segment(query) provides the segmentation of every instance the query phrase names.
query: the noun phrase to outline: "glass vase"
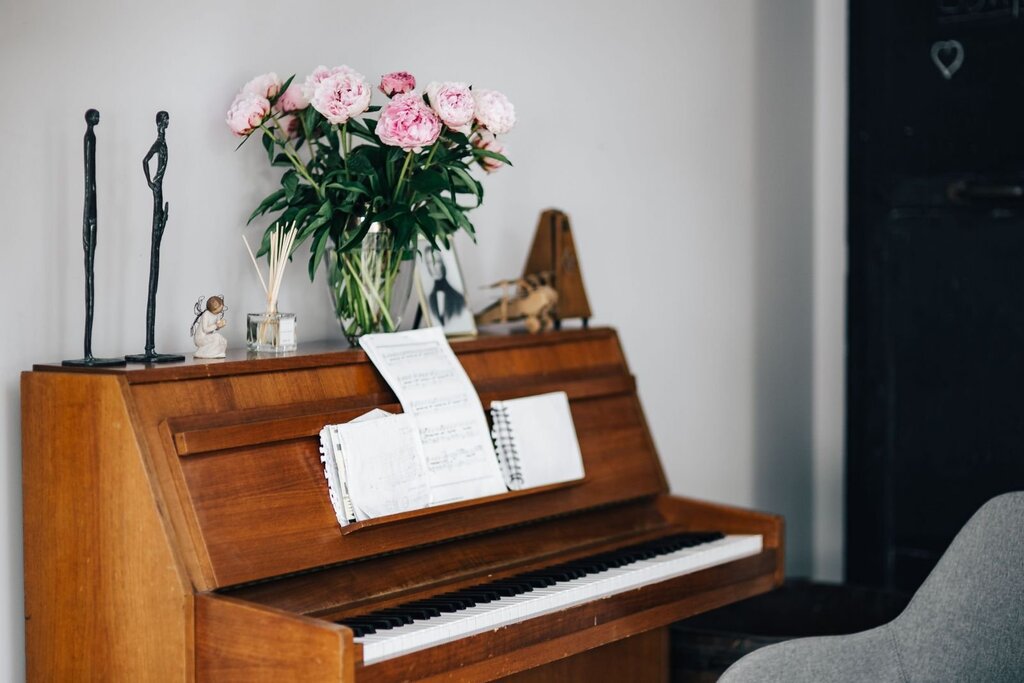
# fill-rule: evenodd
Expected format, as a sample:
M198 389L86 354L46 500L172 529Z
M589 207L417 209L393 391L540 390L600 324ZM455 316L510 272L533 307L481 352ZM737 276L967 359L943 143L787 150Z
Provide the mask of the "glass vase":
M367 233L362 243L344 251L328 250L325 261L330 299L343 334L353 346L358 346L359 339L363 334L396 331L408 303L413 281L414 251L404 246L396 247L390 231L378 229Z
M247 346L248 350L259 353L284 353L296 350L297 344L296 315L289 313L250 313L247 317Z

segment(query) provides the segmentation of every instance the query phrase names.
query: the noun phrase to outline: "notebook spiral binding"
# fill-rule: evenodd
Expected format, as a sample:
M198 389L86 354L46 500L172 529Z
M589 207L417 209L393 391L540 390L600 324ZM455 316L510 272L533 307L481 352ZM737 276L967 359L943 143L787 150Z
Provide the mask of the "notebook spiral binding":
M493 402L491 412L493 424L492 431L492 438L494 442L500 466L508 488L512 490L520 490L523 485L523 476L513 428L510 421L509 412L507 407L498 402Z

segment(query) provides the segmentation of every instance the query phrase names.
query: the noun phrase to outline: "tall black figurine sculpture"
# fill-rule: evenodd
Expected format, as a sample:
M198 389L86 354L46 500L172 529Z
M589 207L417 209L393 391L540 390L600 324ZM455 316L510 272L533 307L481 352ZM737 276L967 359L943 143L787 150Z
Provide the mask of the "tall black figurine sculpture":
M92 333L94 309L94 267L97 238L97 213L95 163L96 138L93 129L99 122L99 111L90 108L85 115L87 129L84 138L84 158L85 180L83 231L82 235L85 267L85 306L86 310L84 342L84 358L75 360L64 360L62 364L68 366L102 367L125 366L125 361L120 358L95 358L92 353Z
M156 298L159 275L160 246L169 211L169 204L163 201L162 183L167 164L168 152L165 136L165 132L169 122L169 114L165 111L161 111L156 114L157 137L143 161L143 167L147 182L153 193L154 202L149 283L146 321L147 329L145 353L126 356L126 361L142 363L165 363L185 360L183 355L155 353L155 330ZM156 172L151 177L150 168L150 160L157 155L158 162Z

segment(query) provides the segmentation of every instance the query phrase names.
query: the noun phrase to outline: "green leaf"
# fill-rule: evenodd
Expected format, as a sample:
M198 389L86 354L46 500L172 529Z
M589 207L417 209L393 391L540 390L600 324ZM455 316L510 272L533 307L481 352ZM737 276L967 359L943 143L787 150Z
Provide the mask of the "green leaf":
M258 216L265 214L270 208L273 205L285 196L285 192L283 189L279 189L267 196L257 207L252 213L246 223L249 224Z
M326 184L325 187L337 189L343 189L351 193L369 195L369 191L361 184L353 181L339 180L339 181Z
M444 137L453 143L458 146L469 146L469 138L465 134L455 131L448 130Z
M447 209L448 213L452 218L452 222L458 226L465 229L469 232L473 230L472 225L468 219L464 214L463 208L456 203L444 197L437 198L439 204Z
M269 162L273 165L275 141L273 137L268 133L264 131L262 139L262 143L267 153Z
M480 184L465 171L460 168L456 167L451 169L454 174L466 185L468 189L467 191L475 196L477 200L476 206L480 206L482 199L482 193Z
M395 244L402 248L410 243L415 235L417 224L413 216L407 213L403 213L394 217L391 223L395 230Z
M318 113L312 106L308 106L302 113L303 121L305 128L309 133L312 138L316 139L315 129L318 122L316 120Z
M327 224L329 217L317 216L308 225L301 229L296 238L296 242L299 243L303 242L311 235L316 233L318 229Z
M348 170L352 173L359 175L366 175L373 174L375 170L372 163L366 157L364 154L358 154L353 153L348 160Z
M478 159L484 157L493 158L511 167L512 163L504 155L487 150L474 147L471 153Z
M317 212L317 215L326 219L330 219L332 212L332 203L328 200L324 200Z
M324 230L317 238L311 250L311 257L309 261L308 271L311 282L315 279L315 275L318 265L323 258L329 236L329 230Z
M431 196L430 200L439 210L441 214L445 219L454 224L456 221L444 200L440 196Z
M284 93L290 85L295 77L294 73L293 75L286 80L282 85L278 92L274 97L269 99L271 106L272 106L282 97Z
M427 194L434 194L449 189L449 184L445 176L440 170L430 169L416 174L408 181L410 186L413 190Z
M344 251L355 245L360 244L365 236L368 232L372 223L377 221L377 216L373 214L368 214L359 224L359 228L348 238L344 241L338 249L338 251Z
M437 233L440 231L435 220L430 215L427 211L419 210L413 215L419 227L421 233L430 243L435 248L439 248L436 238Z
M290 169L281 177L281 183L285 191L286 198L290 201L293 199L297 190L299 182L299 177L295 169Z

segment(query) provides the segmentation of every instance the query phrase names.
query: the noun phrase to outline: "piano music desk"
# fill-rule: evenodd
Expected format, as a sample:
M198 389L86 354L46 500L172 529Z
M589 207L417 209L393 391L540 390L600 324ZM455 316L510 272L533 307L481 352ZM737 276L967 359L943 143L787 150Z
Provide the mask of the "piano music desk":
M467 680L666 679L668 650L666 624L768 590L783 580L783 534L781 517L671 496L617 337L610 328L481 338L452 344L484 402L563 389L568 393L587 474L583 481L422 510L340 529L330 504L318 452L318 432L325 423L345 422L374 407L398 411L395 397L361 351L308 344L290 356L247 358L242 351L218 361L190 361L165 366L86 370L43 364L22 375L23 465L27 668L29 680L214 681L334 681ZM351 629L336 622L686 530L762 535L763 547L757 554L368 664Z

